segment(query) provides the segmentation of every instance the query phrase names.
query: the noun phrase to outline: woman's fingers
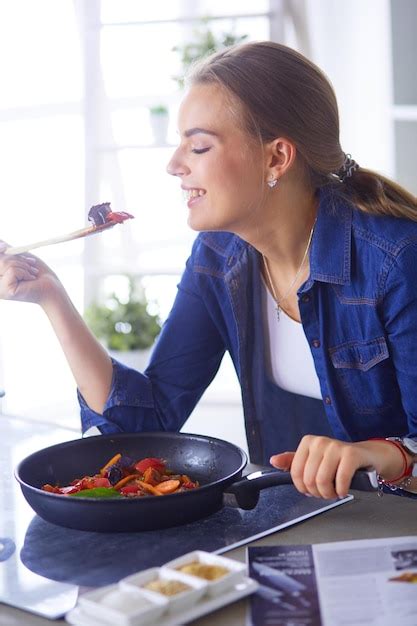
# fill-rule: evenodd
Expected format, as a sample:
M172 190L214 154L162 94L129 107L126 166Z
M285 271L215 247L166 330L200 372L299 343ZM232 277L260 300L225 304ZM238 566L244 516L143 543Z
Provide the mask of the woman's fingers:
M324 451L322 459L316 473L315 482L315 487L320 497L332 499L342 495L338 490L336 485L335 485L337 472L340 465L340 449L337 441L333 441L328 445ZM347 495L344 492L343 495Z
M18 280L25 280L28 273L36 277L40 271L36 257L28 255L6 255L1 252L8 246L2 241L0 241L0 279L5 286L4 278L7 274L7 283L14 282L12 278L14 272Z
M31 281L36 280L37 276L34 272L24 268L11 266L11 267L7 269L4 275L2 276L0 286L0 296L5 299L11 299L16 296L21 282L26 281Z
M395 445L383 440L373 440L350 443L322 436L305 435L302 439L296 451L273 455L270 460L271 464L278 468L286 470L290 469L293 482L295 486L301 493L326 498L345 497L349 491L353 475L358 468L371 467L388 480L394 480L404 472L404 456ZM407 463L411 464L411 457L406 457Z
M7 255L3 252L10 246L5 242L0 240L0 297L4 299L19 299L25 291L21 286L24 281L28 282L36 280L40 272L37 260L33 255L22 254L20 255Z
M4 275L9 269L13 268L17 270L18 269L36 272L37 268L36 263L23 260L25 259L17 259L11 260L0 257L0 277Z
M301 441L297 449L292 462L291 469L291 474L293 482L295 486L300 492L305 494L309 492L307 487L304 482L304 471L307 460L309 456L310 438L312 436L305 436Z
M273 455L270 459L270 463L275 467L284 471L289 471L295 454L294 452L286 452L281 454Z
M352 444L326 437L307 435L301 441L295 453L287 452L271 457L271 464L281 469L291 469L291 474L294 485L301 493L329 499L339 497L345 497L348 492L354 472L360 467L364 465L363 453Z

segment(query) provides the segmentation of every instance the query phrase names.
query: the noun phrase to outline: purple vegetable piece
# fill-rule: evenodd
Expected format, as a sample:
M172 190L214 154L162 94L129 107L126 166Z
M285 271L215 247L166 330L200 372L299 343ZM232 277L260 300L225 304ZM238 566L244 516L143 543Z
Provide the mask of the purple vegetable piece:
M106 219L108 214L111 213L110 203L106 202L101 204L92 206L89 211L88 216L88 220L93 223L94 226L99 226L105 224L108 220Z
M126 456L122 456L119 460L117 464L122 468L125 468L132 467L135 465L135 461L133 458Z
M121 479L123 475L121 468L117 466L117 464L110 466L107 471L107 477L111 484L114 485L121 480Z

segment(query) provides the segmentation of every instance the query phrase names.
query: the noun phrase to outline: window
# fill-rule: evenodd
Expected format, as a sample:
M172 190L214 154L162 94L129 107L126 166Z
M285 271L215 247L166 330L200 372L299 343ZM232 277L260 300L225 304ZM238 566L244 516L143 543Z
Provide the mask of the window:
M57 3L53 0L44 0L39 3L20 0L0 3L0 47L2 58L9 60L0 67L2 94L0 105L0 149L2 220L1 238L15 245L27 243L79 228L84 222L84 136L82 106L82 68L78 28L73 2L66 0ZM0 322L2 330L0 340L0 386L8 391L1 406L4 411L35 417L44 417L46 408L55 407L57 415L74 407L74 388L68 367L44 316L36 306L2 301L0 307ZM75 242L63 246L46 248L40 256L53 266L62 278L77 306L81 307L83 297L82 244ZM55 418L49 411L48 419Z
M224 2L184 0L161 0L152 3L104 0L98 3L44 0L41 4L23 0L3 4L0 9L0 40L4 56L14 61L2 67L3 100L0 104L1 162L3 174L2 200L8 211L1 236L15 245L78 229L85 223L87 207L100 201L110 201L116 209L133 212L135 221L91 240L42 249L38 254L57 271L79 310L111 285L117 285L117 275L131 270L142 279L150 299L157 301L162 319L168 314L176 292L176 286L195 235L186 225L186 210L178 183L164 171L176 141L176 114L181 95L174 77L182 72L178 56L171 48L193 37L202 17L213 16L210 27L215 33L247 34L249 39L269 38L269 1L254 3L247 0ZM2 302L0 316L2 327L0 384L7 392L1 408L8 412L78 427L78 408L72 376L45 317L36 305ZM211 401L240 404L240 391L230 362L226 362ZM156 145L150 129L148 107L160 104L168 106L170 119L166 143Z

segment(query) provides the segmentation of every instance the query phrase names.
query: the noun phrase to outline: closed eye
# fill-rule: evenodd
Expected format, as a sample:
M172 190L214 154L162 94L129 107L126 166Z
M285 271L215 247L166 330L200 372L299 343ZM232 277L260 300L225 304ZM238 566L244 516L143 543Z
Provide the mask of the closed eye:
M210 148L204 148L202 149L192 149L192 152L196 154L202 154L210 150Z

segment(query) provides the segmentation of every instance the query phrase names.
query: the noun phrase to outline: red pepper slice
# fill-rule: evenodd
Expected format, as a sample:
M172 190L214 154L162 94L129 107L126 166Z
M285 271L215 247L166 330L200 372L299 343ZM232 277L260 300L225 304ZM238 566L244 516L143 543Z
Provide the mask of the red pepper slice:
M76 493L81 490L80 489L79 486L65 486L67 487L63 487L59 488L59 493L65 495Z
M135 465L135 469L140 473L143 474L149 467L153 468L162 474L164 472L166 464L164 460L159 458L153 458L149 457L151 458L146 458L141 460Z
M125 220L133 218L134 216L126 212L121 211L119 212L114 212L110 211L106 216L106 222L122 223Z
M190 489L195 489L197 486L197 484L191 481L187 481L183 483L182 484L181 486L185 489L189 490Z
M50 493L60 493L60 491L58 487L50 485L51 484L46 484L42 486L42 490L46 491Z
M136 493L141 490L140 486L136 483L132 483L125 486L120 489L120 493L124 495L132 494Z

